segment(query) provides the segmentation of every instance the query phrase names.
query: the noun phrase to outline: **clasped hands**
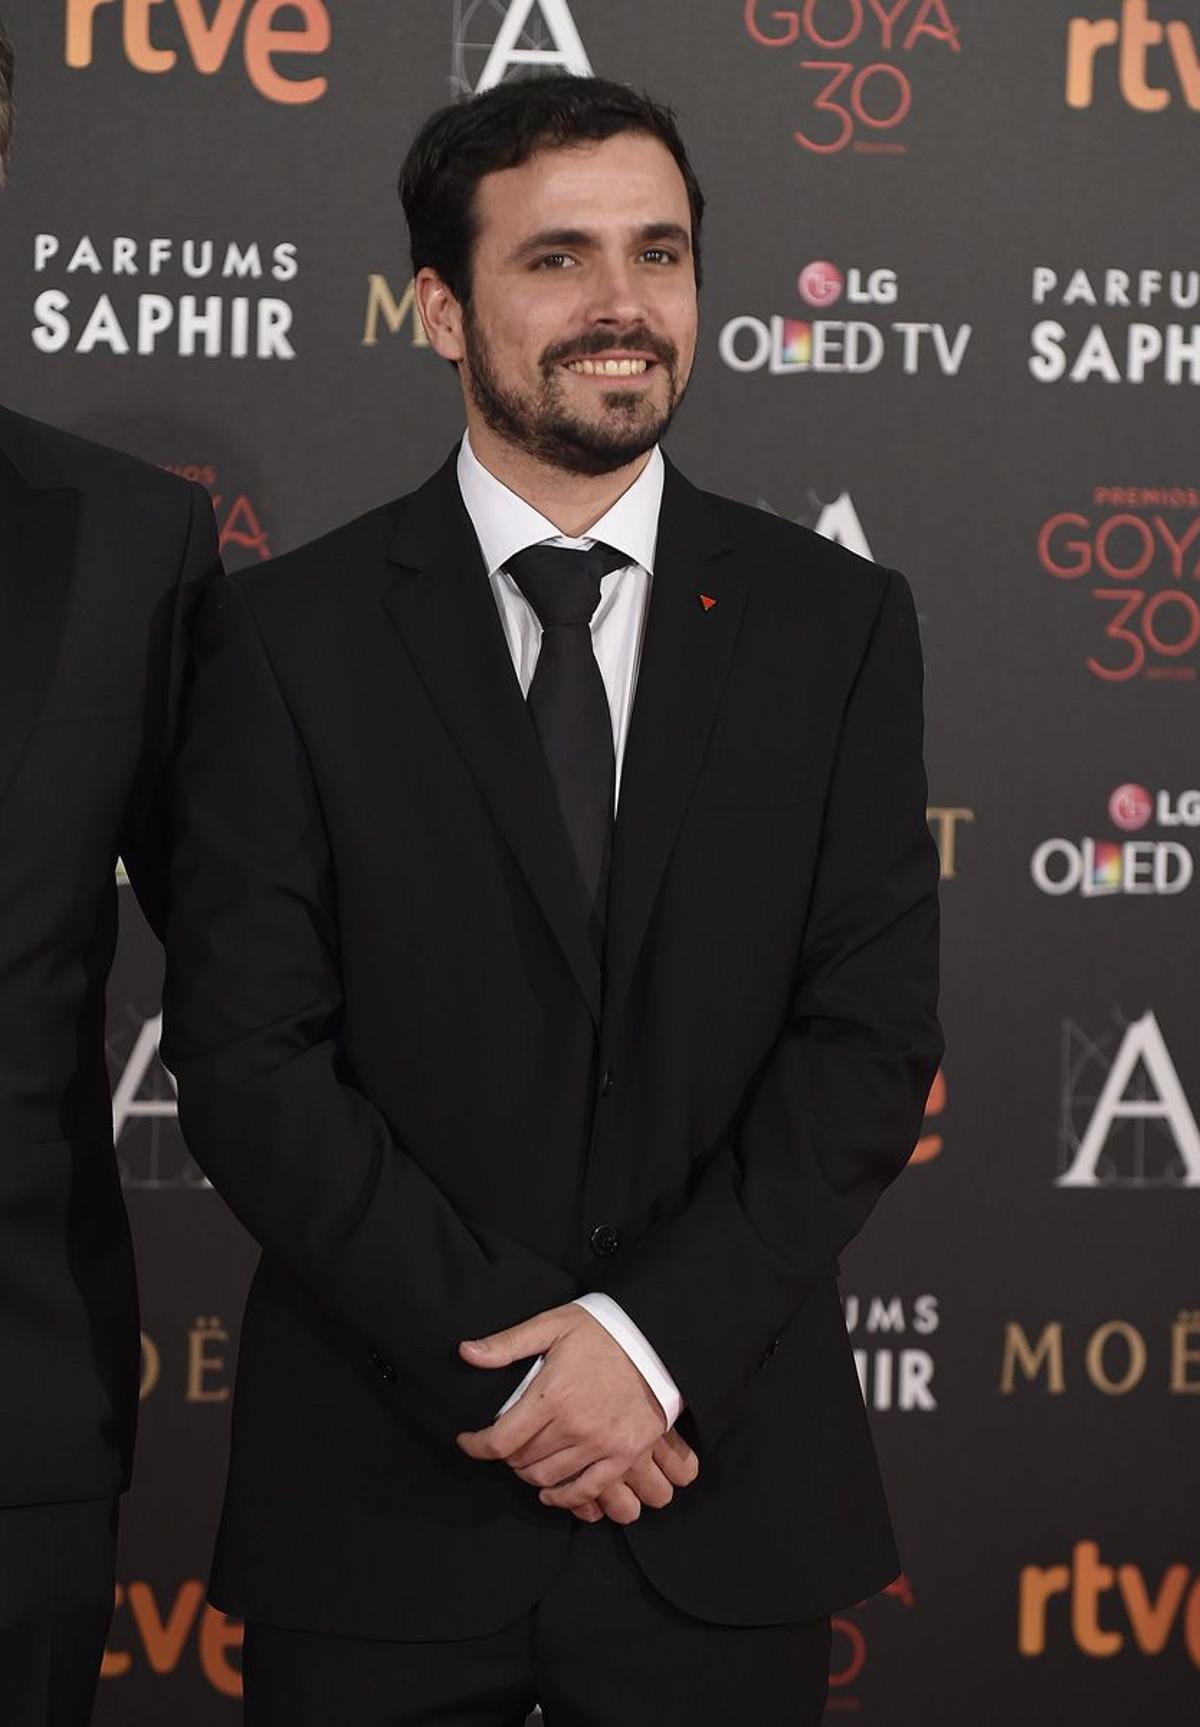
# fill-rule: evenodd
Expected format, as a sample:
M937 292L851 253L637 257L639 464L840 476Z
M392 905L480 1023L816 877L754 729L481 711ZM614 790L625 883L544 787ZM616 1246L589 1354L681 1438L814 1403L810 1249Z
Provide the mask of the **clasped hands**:
M625 1351L585 1309L572 1304L551 1309L507 1330L460 1344L460 1356L473 1367L496 1370L541 1354L544 1365L517 1402L486 1429L458 1434L457 1445L473 1459L504 1462L525 1482L538 1489L542 1504L570 1510L580 1521L595 1522L606 1516L623 1525L636 1521L644 1505L658 1509L671 1502L675 1488L690 1485L700 1468L694 1450L667 1424L659 1402Z

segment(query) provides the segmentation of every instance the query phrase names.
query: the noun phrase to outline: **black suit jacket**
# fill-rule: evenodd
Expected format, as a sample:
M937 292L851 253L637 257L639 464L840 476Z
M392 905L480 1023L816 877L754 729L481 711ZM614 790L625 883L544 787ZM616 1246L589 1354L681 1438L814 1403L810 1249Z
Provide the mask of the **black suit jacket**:
M117 932L116 861L120 854L144 909L157 927L165 912L167 823L159 794L179 696L180 638L197 581L217 563L215 523L204 491L139 462L0 409L0 1013L0 1388L0 1505L108 1496L128 1481L137 1402L139 1321L129 1234L117 1178L104 1039L104 992Z
M215 585L197 627L197 673L179 764L164 1050L179 1080L181 1119L194 1154L264 1248L242 1328L231 1468L212 1589L222 1607L275 1623L388 1638L455 1637L489 1632L528 1608L552 1577L573 1524L502 1467L466 1460L453 1435L487 1424L521 1372L481 1373L459 1362L457 1344L595 1288L610 1291L646 1333L683 1389L700 1480L628 1533L650 1580L684 1610L718 1622L755 1623L815 1615L881 1587L898 1567L836 1287L836 1257L911 1152L942 1045L935 1015L937 858L924 819L920 650L904 580L783 521L697 491L670 467L614 845L603 978L591 948L551 787L450 461L423 489L260 571Z

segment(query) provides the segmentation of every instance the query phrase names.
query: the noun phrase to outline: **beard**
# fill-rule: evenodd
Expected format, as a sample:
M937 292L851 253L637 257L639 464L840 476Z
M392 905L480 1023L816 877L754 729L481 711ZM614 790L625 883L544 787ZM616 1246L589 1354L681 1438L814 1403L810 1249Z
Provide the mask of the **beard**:
M488 426L505 441L542 463L576 474L598 476L622 469L654 447L664 436L682 400L687 384L681 384L676 346L641 326L617 333L598 331L573 341L554 344L540 356L541 389L530 394L504 385L494 371L486 342L469 305L464 309L463 330L469 393ZM668 390L666 407L655 407L645 390L622 389L599 393L600 414L590 419L567 405L560 368L563 360L588 358L614 348L633 350L652 355L666 376Z

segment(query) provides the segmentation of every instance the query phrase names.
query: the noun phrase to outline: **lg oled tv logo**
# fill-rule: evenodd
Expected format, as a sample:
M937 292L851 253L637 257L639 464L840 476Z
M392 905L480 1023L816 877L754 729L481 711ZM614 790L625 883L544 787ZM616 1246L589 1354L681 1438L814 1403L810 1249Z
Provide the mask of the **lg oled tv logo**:
M1060 836L1043 841L1034 851L1030 866L1033 883L1042 893L1054 897L1077 895L1090 899L1135 895L1177 896L1191 885L1195 873L1193 853L1179 839L1082 837L1077 840ZM1176 800L1169 791L1160 791L1154 799L1143 785L1127 783L1117 787L1108 800L1108 818L1124 834L1141 832L1155 817L1160 827L1200 826L1200 792L1186 792Z
M267 100L286 105L304 105L321 99L329 88L325 74L303 76L293 71L297 55L310 59L327 53L331 43L331 16L325 0L217 0L216 8L199 0L66 0L66 63L77 70L91 67L97 56L120 52L137 72L164 76L188 61L197 73L210 76L225 70L239 37L245 73L253 87Z
M908 148L901 135L913 107L917 70L935 57L959 55L962 43L948 0L803 0L803 4L783 8L756 0L744 0L744 28L755 45L770 50L798 50L808 109L803 124L792 132L796 144L813 154L834 155L848 149L864 153L903 154Z
M1181 98L1188 109L1200 112L1200 53L1194 24L1179 19L1165 21L1152 15L1149 0L1125 0L1118 15L1092 19L1077 16L1069 21L1067 38L1066 101L1074 109L1089 109L1095 102L1098 76L1107 88L1115 87L1126 105L1142 113L1162 112Z
M960 374L972 336L972 326L904 319L882 323L865 313L856 317L793 317L787 314L734 316L720 329L717 349L725 365L739 374L766 370L775 376L814 373L863 375L883 369L911 376L930 370L951 378ZM804 265L795 280L795 292L806 308L831 310L845 297L845 309L893 307L901 296L897 271L886 267L841 267L824 258Z

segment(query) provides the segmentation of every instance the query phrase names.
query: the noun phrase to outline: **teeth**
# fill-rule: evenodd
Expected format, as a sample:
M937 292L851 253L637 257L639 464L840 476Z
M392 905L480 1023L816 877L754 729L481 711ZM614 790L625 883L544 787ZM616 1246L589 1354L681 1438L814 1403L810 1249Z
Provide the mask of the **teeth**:
M628 376L643 375L648 368L648 362L640 359L631 360L627 359L620 360L612 359L596 362L586 359L569 363L568 369L580 375Z

